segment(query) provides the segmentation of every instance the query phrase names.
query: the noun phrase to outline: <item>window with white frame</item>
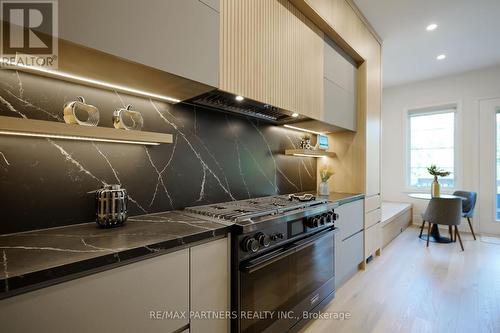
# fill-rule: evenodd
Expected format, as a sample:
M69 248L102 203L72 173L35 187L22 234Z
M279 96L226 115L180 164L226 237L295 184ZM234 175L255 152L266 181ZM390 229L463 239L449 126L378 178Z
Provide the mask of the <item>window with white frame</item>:
M456 105L449 105L445 106L408 111L407 173L407 185L412 188L430 188L433 178L428 172L426 168L433 164L437 165L439 168L450 172L450 176L440 178L439 182L443 188L455 188L456 184L456 148Z

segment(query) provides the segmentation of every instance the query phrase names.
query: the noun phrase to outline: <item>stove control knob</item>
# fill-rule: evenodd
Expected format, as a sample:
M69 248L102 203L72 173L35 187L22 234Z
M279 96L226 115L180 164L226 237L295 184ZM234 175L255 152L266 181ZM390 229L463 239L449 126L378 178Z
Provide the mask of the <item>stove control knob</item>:
M271 240L269 236L264 234L265 233L260 232L258 233L257 233L255 237L258 241L260 245L261 246L265 247L269 247L270 246L270 242Z
M306 226L310 228L315 228L319 226L319 216L312 216L307 219Z
M332 215L333 221L337 220L339 218L339 214L335 213L333 209L332 211Z
M243 239L242 246L244 251L249 252L255 253L256 252L259 250L259 243L255 238L251 237L247 237Z
M273 241L277 241L278 239L282 239L284 238L284 234L280 233L276 233L278 234L271 235L270 238Z
M328 214L327 213L323 213L321 217L321 225L323 225L329 222Z
M326 221L327 219L327 223L331 223L334 222L334 213L330 212L327 213Z

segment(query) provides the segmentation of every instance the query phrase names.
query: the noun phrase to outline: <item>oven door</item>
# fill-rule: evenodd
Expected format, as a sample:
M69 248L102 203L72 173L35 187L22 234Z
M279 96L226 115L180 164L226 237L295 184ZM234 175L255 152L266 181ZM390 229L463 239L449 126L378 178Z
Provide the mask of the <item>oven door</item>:
M309 311L334 292L334 230L330 228L312 236L302 239L263 256L242 263L240 267L240 332L248 333L253 332L285 332L301 319L303 311Z

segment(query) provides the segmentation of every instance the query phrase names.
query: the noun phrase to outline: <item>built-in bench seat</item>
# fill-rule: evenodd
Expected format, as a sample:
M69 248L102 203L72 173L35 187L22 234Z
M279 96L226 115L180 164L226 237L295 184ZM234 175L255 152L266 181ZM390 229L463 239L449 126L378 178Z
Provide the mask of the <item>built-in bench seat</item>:
M382 239L382 246L385 247L386 246L412 223L412 204L407 203L395 202L381 202L381 217Z

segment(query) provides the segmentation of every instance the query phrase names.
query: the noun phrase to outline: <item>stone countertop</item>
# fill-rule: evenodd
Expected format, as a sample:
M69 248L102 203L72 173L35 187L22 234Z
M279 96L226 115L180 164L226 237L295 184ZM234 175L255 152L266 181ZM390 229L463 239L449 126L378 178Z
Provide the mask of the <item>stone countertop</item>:
M185 215L177 211L130 217L124 226L110 229L101 229L94 223L90 223L64 227L40 230L16 234L0 235L0 299L107 269L184 247L191 243L205 240L227 234L230 227L225 225L207 221L194 217Z
M341 205L354 201L360 200L365 198L365 195L361 193L347 193L335 192L331 192L328 196L328 200L332 202L335 202ZM318 196L321 197L327 197L325 196Z

